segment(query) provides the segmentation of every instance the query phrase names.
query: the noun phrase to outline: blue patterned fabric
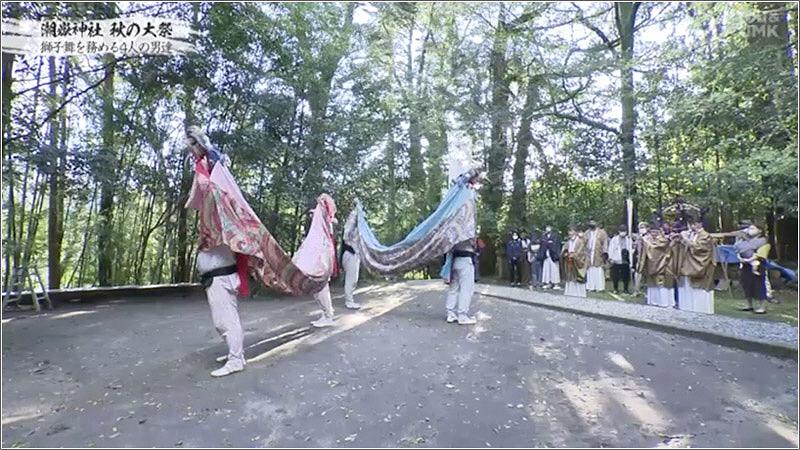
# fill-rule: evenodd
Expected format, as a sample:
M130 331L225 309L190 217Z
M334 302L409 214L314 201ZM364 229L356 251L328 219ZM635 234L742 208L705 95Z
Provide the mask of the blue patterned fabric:
M733 245L717 245L717 261L728 264L738 264L739 262L736 250ZM792 270L779 265L771 260L766 260L765 267L770 270L777 270L781 275L781 277L789 281L796 282L797 280L797 276L796 272Z
M373 231L367 222L363 208L358 204L353 214L357 214L355 220L347 220L355 224L345 230L345 239L358 250L362 263L370 272L385 275L402 273L424 265L450 251L456 243L476 238L476 223L477 219L474 190L468 187L466 177L461 177L445 195L440 204L434 212L416 227L402 240L392 245L385 245L379 242Z

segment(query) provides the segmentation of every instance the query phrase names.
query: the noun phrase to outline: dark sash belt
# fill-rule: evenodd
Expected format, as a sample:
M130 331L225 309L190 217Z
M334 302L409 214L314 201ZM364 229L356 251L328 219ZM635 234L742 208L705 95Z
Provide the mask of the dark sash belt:
M355 254L355 252L354 248L349 245L345 243L343 243L342 246L344 251L350 252L351 254Z
M228 275L232 274L237 273L237 267L238 266L234 265L218 268L202 274L200 276L200 280L203 286L207 288L211 286L213 282L213 278L219 276Z
M468 251L458 250L454 250L453 253L454 258L461 257L467 257L471 258L476 255L475 254L474 252Z

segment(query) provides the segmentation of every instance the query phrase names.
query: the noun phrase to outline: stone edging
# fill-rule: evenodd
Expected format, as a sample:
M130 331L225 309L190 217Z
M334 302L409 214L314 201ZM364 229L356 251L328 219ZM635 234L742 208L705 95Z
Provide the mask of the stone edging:
M567 306L521 299L495 294L480 292L480 295L564 312L568 312L624 324L701 339L713 343L738 348L743 350L759 352L786 359L798 360L798 348L788 343L771 342L757 339L745 339L741 337L733 336L719 332L695 328L683 327L673 324L656 322L645 319L639 319L592 311Z

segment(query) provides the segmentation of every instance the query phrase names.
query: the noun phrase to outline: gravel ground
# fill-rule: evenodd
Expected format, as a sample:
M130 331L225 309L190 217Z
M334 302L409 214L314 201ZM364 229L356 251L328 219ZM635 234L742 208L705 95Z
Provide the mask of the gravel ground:
M495 295L538 304L566 307L574 310L657 323L682 329L708 331L745 340L774 343L798 349L798 328L784 323L733 318L721 315L697 313L670 308L661 308L648 305L593 299L587 299L503 286L481 284L476 286L476 290L484 294Z
M444 323L443 286L434 282L412 282L375 288L359 295L367 308L356 313L343 309L341 296L335 297L338 327L321 330L309 329L308 321L317 317L312 299L254 299L241 302L248 366L244 372L215 380L208 373L219 365L213 359L226 351L211 325L204 297L134 299L87 305L67 305L42 315L3 315L2 446L64 447L324 447L604 447L798 447L797 363L672 334L476 295L477 326L462 326Z

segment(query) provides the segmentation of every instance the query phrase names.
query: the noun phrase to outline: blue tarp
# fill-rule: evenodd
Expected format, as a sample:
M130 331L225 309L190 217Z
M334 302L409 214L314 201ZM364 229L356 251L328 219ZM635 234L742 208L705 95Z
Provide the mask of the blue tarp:
M739 262L736 251L733 245L717 245L717 261L728 264L738 264ZM766 260L765 267L770 270L777 270L781 275L781 277L789 281L797 282L797 276L796 272L792 270L779 265L772 261Z

